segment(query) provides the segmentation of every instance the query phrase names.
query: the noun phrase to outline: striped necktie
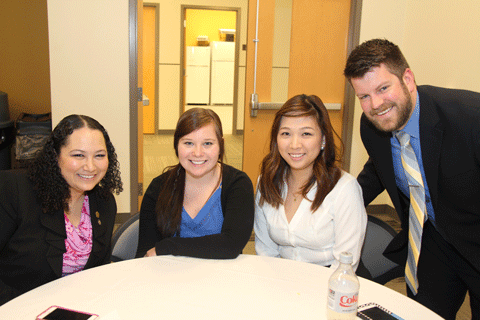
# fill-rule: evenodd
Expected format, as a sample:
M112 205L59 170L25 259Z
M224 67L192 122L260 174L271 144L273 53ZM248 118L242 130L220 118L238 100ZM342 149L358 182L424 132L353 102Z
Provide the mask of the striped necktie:
M402 131L397 131L396 136L401 146L401 158L403 167L408 181L410 196L408 247L408 253L407 262L405 270L405 275L406 283L416 296L418 290L417 269L421 246L423 227L424 223L427 219L425 201L425 190L422 177L417 159L413 149L410 143L410 135Z

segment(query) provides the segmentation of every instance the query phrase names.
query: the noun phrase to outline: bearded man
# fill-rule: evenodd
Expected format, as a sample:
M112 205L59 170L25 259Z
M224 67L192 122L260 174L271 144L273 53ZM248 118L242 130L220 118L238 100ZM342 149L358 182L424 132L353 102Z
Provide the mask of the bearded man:
M390 243L384 253L386 257L404 266L408 296L447 319L454 319L469 291L473 319L480 319L480 94L471 91L416 85L414 75L398 46L385 39L374 39L365 42L354 49L348 57L344 74L354 89L363 110L361 121L361 137L370 158L357 178L363 190L364 201L366 206L386 189L401 221L402 231Z

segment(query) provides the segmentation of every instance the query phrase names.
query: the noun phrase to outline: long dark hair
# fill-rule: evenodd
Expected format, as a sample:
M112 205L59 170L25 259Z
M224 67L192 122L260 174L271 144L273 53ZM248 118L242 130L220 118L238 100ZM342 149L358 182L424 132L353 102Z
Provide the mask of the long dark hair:
M163 238L175 236L180 226L184 197L186 172L179 162L177 165L167 167L164 171L166 175L166 180L160 192L156 203L157 225L160 232ZM187 135L196 130L210 124L214 125L216 137L219 143L219 161L223 171L224 144L222 127L220 119L216 113L210 109L198 108L193 108L183 113L178 121L174 135L174 149L178 158L178 147L179 141L183 136Z
M340 161L334 139L334 134L340 139L332 127L329 118L328 113L321 99L315 95L307 96L303 94L292 97L288 100L276 114L272 127L270 137L270 150L263 160L261 166L261 175L258 186L260 193L260 204L266 202L276 208L283 203L282 194L284 182L290 172L290 168L286 161L282 158L278 149L277 138L281 123L282 117L313 117L319 126L325 140L325 146L314 161L312 176L302 188L302 196L305 197L313 185L317 182L317 192L311 206L312 212L318 209L327 195L335 186L341 176L341 171L337 163Z
M66 145L71 134L76 130L85 127L95 130L101 131L105 140L109 164L106 174L96 187L100 197L107 198L110 194L114 193L118 194L123 191L119 168L119 164L115 150L105 129L99 122L92 118L84 115L78 115L74 114L68 116L61 120L52 132L46 142L42 150L29 168L29 177L33 183L38 197L42 204L42 208L44 212L53 212L61 209L68 210L68 202L71 196L69 186L61 173L61 170L58 164L58 158L62 148Z

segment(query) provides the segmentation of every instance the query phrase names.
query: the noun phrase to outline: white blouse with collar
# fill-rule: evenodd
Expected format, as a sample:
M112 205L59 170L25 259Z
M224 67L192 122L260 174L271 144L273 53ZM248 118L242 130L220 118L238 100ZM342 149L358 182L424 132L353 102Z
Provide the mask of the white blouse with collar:
M327 195L322 204L315 212L311 211L311 201L303 199L289 224L282 204L276 209L267 203L259 205L260 194L257 190L255 202L255 248L258 255L272 256L313 263L337 269L340 252L347 251L353 253L353 265L354 271L358 267L366 229L367 217L364 205L361 188L355 178L342 170L342 175L332 191ZM313 200L318 186L314 185L308 193L307 198ZM282 196L284 200L288 191L285 183Z

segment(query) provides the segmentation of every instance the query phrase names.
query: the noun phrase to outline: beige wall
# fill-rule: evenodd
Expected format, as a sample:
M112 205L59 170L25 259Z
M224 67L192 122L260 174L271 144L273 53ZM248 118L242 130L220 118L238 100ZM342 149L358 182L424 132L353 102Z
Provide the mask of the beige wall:
M31 113L45 113L50 112L50 83L49 62L47 16L47 0L30 1L26 0L1 0L0 5L0 90L8 94L10 110L10 119L16 119L22 112Z
M117 197L118 213L130 212L130 175L129 76L129 55L128 0L86 0L78 1L48 0L48 18L50 61L51 95L53 125L57 124L64 116L74 113L86 114L98 120L107 130L118 155L125 190Z
M8 92L11 106L35 113L48 111L50 107L50 84L48 80L51 76L51 90L52 111L55 125L64 115L72 112L91 114L104 124L111 136L119 155L125 190L118 199L119 212L129 212L130 169L128 73L128 1L108 0L99 1L91 0L76 1L48 0L48 33L50 37L50 49L46 36L46 1L5 0L0 3L0 39L3 47L0 51L0 90ZM454 2L447 0L402 1L394 0L367 0L362 4L361 41L376 37L386 37L401 46L415 74L418 83L463 88L480 91L480 65L477 60L480 55L479 23L480 8L475 1L461 0ZM161 37L160 56L166 76L160 82L160 95L165 94L171 107L177 110L179 101L180 31L180 1L158 1L160 5L160 30L169 30L165 37ZM354 133L352 146L351 173L355 175L360 172L367 158L359 134L359 121L361 110L357 102L355 109ZM242 7L242 26L247 17L247 11L244 7L245 0L231 2L216 0L208 5ZM240 66L245 66L245 52L241 50ZM242 32L241 43L245 43L246 32ZM201 1L190 1L189 4L202 5ZM380 202L388 202L388 197L383 197ZM20 109L15 109L14 115L18 114ZM47 72L50 63L51 75ZM243 101L244 95L238 94ZM47 57L50 50L50 62ZM167 110L164 114L173 114Z
M480 27L480 8L477 1L463 0L456 1L442 0L426 0L422 1L408 0L369 0L363 2L360 35L360 42L373 38L386 38L400 46L415 75L418 85L429 84L453 88L464 88L480 92L480 35L478 31ZM358 175L368 157L365 151L359 135L359 121L362 111L357 100L355 109L354 134L352 143L351 174ZM375 203L391 203L385 192Z
M174 130L179 116L180 95L181 41L181 5L201 6L234 7L241 7L241 23L240 44L246 44L246 29L248 0L177 0L161 1L148 1L148 3L160 3L159 32L160 32L159 47L159 114L160 114L158 126L158 130ZM243 93L238 95L238 115L243 117L237 120L237 127L243 128L243 118L244 91L243 86L240 89ZM245 64L245 51L241 50L239 64L239 83L244 84Z

